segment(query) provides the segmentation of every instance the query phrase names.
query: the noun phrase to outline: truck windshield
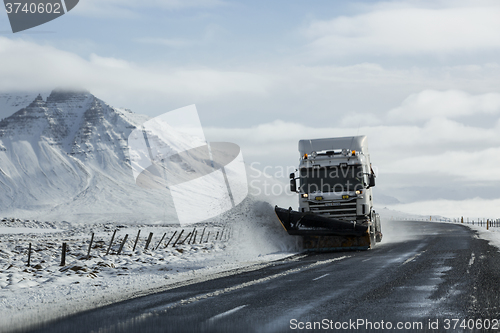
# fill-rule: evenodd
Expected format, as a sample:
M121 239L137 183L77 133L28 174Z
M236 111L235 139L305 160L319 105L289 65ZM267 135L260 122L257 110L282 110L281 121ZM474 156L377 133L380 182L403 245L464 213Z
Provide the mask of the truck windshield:
M360 190L364 188L363 175L363 171L361 166L356 166L350 165L348 166L337 166L313 168L301 168L300 171L301 191L305 193L324 192L340 192Z

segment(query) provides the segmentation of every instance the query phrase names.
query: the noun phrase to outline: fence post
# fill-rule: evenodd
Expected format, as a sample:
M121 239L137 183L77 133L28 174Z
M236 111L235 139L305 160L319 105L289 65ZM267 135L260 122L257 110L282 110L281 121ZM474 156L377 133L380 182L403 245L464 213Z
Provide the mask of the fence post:
M62 245L62 251L61 262L60 266L65 266L66 252L67 245L68 244L64 243Z
M121 252L128 237L128 234L126 234L120 246L117 254L120 255Z
M208 231L207 238L205 242L206 244L208 242L210 234L210 231Z
M107 250L106 255L110 254L109 253L114 240L114 238L116 234L117 230L115 230L113 234L109 245Z
M28 261L27 266L30 267L31 255L32 244L30 243L29 242L28 257Z
M461 218L461 222L463 225L464 222L463 215Z
M489 230L489 218L487 221L487 230Z
M177 229L176 232L175 230L173 234L167 243L165 247L166 249L176 234L177 233Z
M192 233L190 231L189 233L184 240L180 243L178 244L183 245L184 244L186 240L190 237Z
M164 233L164 234L156 247L155 250L157 250L163 240L166 235L166 233Z
M135 250L136 246L139 239L140 234L141 230L139 230L135 241L134 244L133 249L133 253Z
M202 244L203 242L203 238L205 231L206 227L204 227L200 238L200 242L198 243Z
M193 237L196 230L196 226L191 233L191 237L189 239L188 244L191 244L191 241Z
M150 233L145 246L145 250L147 250L149 246L153 236L153 234L151 231Z
M174 248L181 237L184 231L184 229L182 229L178 237L174 243L173 242L173 246Z
M92 233L90 243L88 248L87 259L91 258L90 257L91 248L93 243L94 235L94 233Z

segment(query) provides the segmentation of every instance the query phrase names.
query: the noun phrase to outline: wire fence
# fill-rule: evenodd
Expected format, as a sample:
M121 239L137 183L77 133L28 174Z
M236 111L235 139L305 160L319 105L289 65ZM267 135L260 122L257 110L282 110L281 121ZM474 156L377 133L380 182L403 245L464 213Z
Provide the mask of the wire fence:
M25 249L27 256L27 262L26 266L32 266L33 256L34 252L47 251L57 251L60 255L60 266L66 266L66 256L71 253L78 260L86 260L96 257L115 255L122 255L126 254L130 256L148 254L152 254L158 251L168 251L168 248L178 248L179 253L184 251L181 249L187 245L203 245L227 242L231 239L233 232L232 228L223 227L221 228L208 227L198 228L194 227L193 229L178 228L170 231L156 234L150 231L146 238L139 229L137 234L131 235L121 233L117 235L118 229L114 230L112 234L108 234L98 237L95 233L91 233L86 240L78 239L68 239L64 241L58 247L55 243L50 246L44 246L44 244L30 242L26 244ZM85 247L85 251L81 250ZM75 253L75 249L79 249Z
M473 219L461 217L461 218L455 220L454 222L472 225L476 225L478 226L485 227L487 230L491 227L497 228L500 227L500 219Z
M487 229L492 228L500 228L500 220L498 217L497 219L491 218L492 219L484 218L472 218L466 217L450 218L429 216L429 218L400 218L398 219L391 217L391 220L417 221L441 222L456 223L474 225L487 228Z

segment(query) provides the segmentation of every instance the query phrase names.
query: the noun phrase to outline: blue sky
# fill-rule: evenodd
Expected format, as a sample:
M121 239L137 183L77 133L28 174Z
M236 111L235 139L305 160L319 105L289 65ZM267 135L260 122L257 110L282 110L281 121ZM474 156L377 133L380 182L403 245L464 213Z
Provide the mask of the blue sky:
M11 34L6 14L0 15L0 91L44 91L59 87L82 87L114 106L131 108L134 112L155 116L186 105L196 104L208 139L234 142L242 146L246 161L275 166L294 166L297 162L297 143L298 139L363 134L368 134L373 163L379 168L379 198L386 198L384 205L395 198L401 203L390 207L416 212L449 215L498 214L500 177L500 49L500 4L496 1L439 0L435 1L270 1L156 0L145 2L129 0L82 0L71 12L54 21L22 33Z
M313 5L305 1L164 1L141 2L125 1L123 5L118 1L102 1L102 7L99 1L82 1L72 14L17 35L30 35L33 40L44 41L66 50L75 52L84 57L96 52L103 56L117 57L136 62L166 62L170 64L191 65L215 65L219 66L242 65L252 61L265 61L270 58L289 57L289 51L295 52L301 38L297 35L299 28L314 18L320 19L352 12L343 1L315 1ZM9 31L9 26L5 16L2 21L1 31ZM54 34L37 35L44 31Z

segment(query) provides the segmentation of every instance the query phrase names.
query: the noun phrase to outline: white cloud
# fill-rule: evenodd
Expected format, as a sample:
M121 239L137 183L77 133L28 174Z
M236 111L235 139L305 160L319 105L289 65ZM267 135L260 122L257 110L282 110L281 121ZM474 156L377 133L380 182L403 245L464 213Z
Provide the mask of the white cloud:
M360 54L369 55L435 54L457 52L475 52L500 48L500 35L496 32L500 31L500 6L498 2L477 4L468 6L454 7L450 4L436 8L436 4L427 2L427 8L422 8L422 4L411 2L392 2L377 6L367 13L350 16L337 17L330 20L314 20L304 31L305 36L312 40L309 46L315 55L322 57L327 56Z
M495 173L500 163L500 138L498 134L500 127L485 129L465 126L451 121L448 130L440 131L444 126L437 122L423 127L402 125L386 126L340 127L325 127L320 124L316 127L306 126L300 124L281 121L276 121L248 128L206 128L207 137L212 141L231 141L240 144L244 149L245 156L252 160L267 160L278 165L295 165L298 158L297 143L301 139L358 135L367 135L373 160L378 166L382 173L402 173L415 174L423 172L441 172L451 175L456 175L471 180L500 180L500 174ZM445 120L443 124L450 122Z
M376 126L382 124L382 120L374 114L366 113L359 113L356 112L347 114L340 122L341 127L348 127L353 128L357 127Z
M112 68L123 69L123 70L131 68L131 64L128 62L121 59L119 59L108 57L101 57L97 55L92 53L90 56L90 63L94 65L98 66L102 68Z
M478 218L485 219L496 219L499 217L498 208L500 205L500 199L490 199L472 198L467 200L442 200L422 201L405 204L391 205L387 205L388 208L402 211L413 214L422 215L438 215L450 218L460 219L462 216L466 219L469 217L477 220Z
M0 64L0 91L25 90L31 91L51 89L55 87L83 87L98 95L128 94L133 93L137 95L144 93L173 96L190 96L194 99L201 97L212 98L230 95L236 93L257 94L265 94L268 87L272 82L271 78L263 74L240 71L223 71L207 68L176 68L156 66L150 67L116 58L104 57L92 53L88 60L71 53L54 48L20 40L12 40L0 37L0 56L2 60Z
M425 154L403 159L396 159L389 163L385 163L384 173L416 174L420 173L437 175L441 173L451 176L455 176L464 181L495 181L500 182L500 174L497 169L500 164L500 147L496 148L482 149L478 146L478 150L473 152L457 151L444 151L440 154L430 155Z
M463 91L451 90L446 91L426 90L419 93L411 95L404 100L401 106L391 110L388 115L390 119L395 119L409 121L431 119L435 117L441 117L454 118L462 116L468 116L476 114L500 114L500 93L490 93L478 95L472 95Z

